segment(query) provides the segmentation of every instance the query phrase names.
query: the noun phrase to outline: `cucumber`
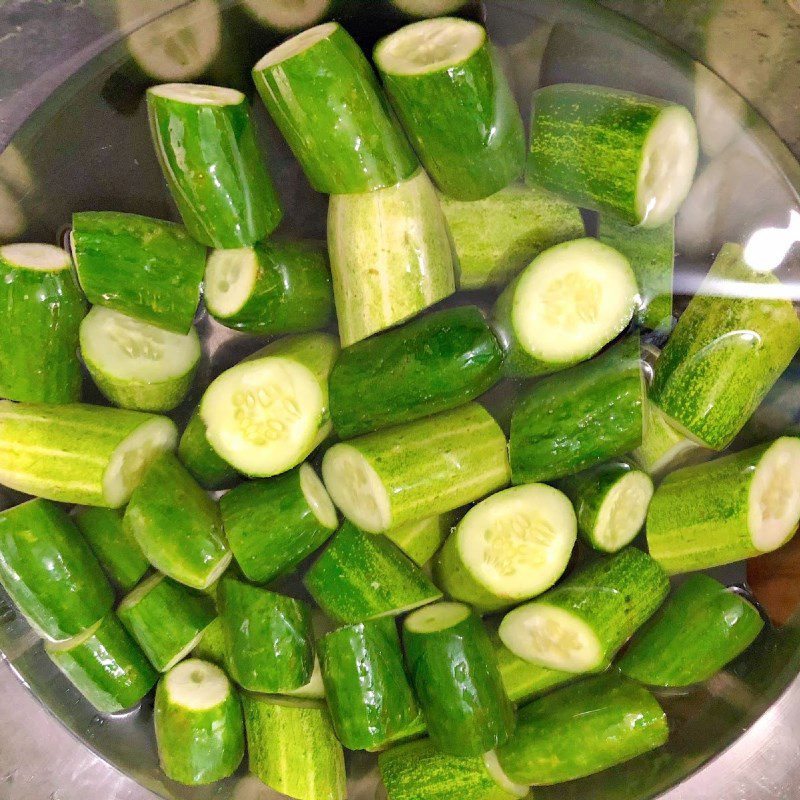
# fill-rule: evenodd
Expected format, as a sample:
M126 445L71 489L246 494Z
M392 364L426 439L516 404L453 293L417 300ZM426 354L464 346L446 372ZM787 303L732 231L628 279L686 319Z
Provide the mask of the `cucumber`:
M627 453L641 444L644 391L638 334L628 337L591 361L540 381L517 403L512 416L509 450L513 482L517 484L558 479Z
M166 330L185 335L190 331L198 305L206 258L205 248L193 240L185 228L177 224L134 214L105 211L101 212L81 212L73 215L70 244L79 282L89 301Z
M334 311L330 273L325 248L312 241L266 241L252 247L212 251L205 272L204 297L206 308L215 319L228 328L262 336L307 332L326 327L332 319Z
M114 600L114 594L97 560L71 520L61 508L46 500L34 499L0 513L0 583L31 625L41 636L54 641L65 640L86 630L109 612Z
M319 659L315 656L311 677L307 683L296 689L282 691L283 695L289 696L301 699L321 700L325 699L325 691Z
M683 314L657 361L650 397L678 429L710 448L723 450L739 432L800 348L800 321L783 285L772 274L750 268L745 260L742 247L726 243L719 253L707 277Z
M225 645L226 661L232 678L243 688L264 693L277 693L305 686L311 678L314 661L314 653L309 606L301 601L226 577L221 584L218 601Z
M103 569L114 584L124 591L129 591L141 580L149 569L149 565L136 541L123 524L123 514L118 510L84 507L75 512L74 521L97 558Z
M191 387L201 355L201 346L196 330L192 327L187 335L170 332L101 306L95 306L80 324L80 344L82 357L93 380L105 397L117 406L135 410L161 412L173 410L185 398Z
M647 474L624 463L608 463L563 479L557 486L571 499L577 514L578 530L581 536L593 549L606 553L614 553L626 546L635 538L644 525L648 507L654 491L653 482Z
M414 612L404 620L403 639L409 672L433 743L446 754L461 756L480 755L507 741L514 727L514 711L504 689L494 650L480 620L465 604L441 602Z
M251 15L260 23L277 31L284 32L301 30L314 25L321 21L331 9L334 0L283 0L277 3L272 0L242 0L242 10Z
M467 20L448 17L413 23L386 37L374 49L374 59L386 90L402 124L431 178L445 194L461 200L478 200L493 194L519 178L525 168L526 144L522 119L501 65L483 26Z
M345 748L352 750L374 749L385 746L415 722L420 714L405 672L402 651L394 618L381 618L337 629L323 637L318 644L319 655L326 695L335 732Z
M509 469L505 436L497 423L483 407L474 402L457 409L335 445L326 452L322 466L323 479L333 501L350 521L369 532L383 532L426 515L445 513L479 499L509 483Z
M410 16L417 17L437 17L447 15L454 14L467 6L471 5L471 0L390 0L391 4L399 11Z
M233 774L240 764L244 754L244 730L241 704L236 692L224 672L215 665L196 659L190 659L180 663L160 679L156 691L154 717L156 738L160 765L167 777L185 785L206 785Z
M0 484L21 492L61 502L115 508L123 506L139 483L143 473L153 460L176 445L177 434L174 424L167 418L138 412L80 404L53 406L0 401Z
M206 427L197 408L190 418L186 428L181 436L178 447L178 455L181 461L190 473L200 485L209 490L217 490L233 486L237 481L238 474L236 470L216 453L206 437Z
M339 349L336 340L328 334L316 333L285 337L268 345L215 379L206 390L199 408L200 418L206 427L205 436L214 451L239 472L253 477L269 477L286 471L302 462L328 435L331 429L328 405L328 376Z
M662 687L685 687L707 680L747 649L761 632L764 622L756 608L738 594L706 575L691 575L670 597L657 617L633 642L619 662L620 671L628 677L648 685Z
M211 624L216 616L213 601L209 598L169 579L157 572L142 582L122 600L117 609L117 615L124 626L140 646L152 665L160 672L167 672L189 654L200 641L206 628Z
M800 490L796 478L800 469L800 438L783 437L774 441L705 463L681 469L668 475L654 495L647 518L647 539L650 553L669 574L682 573L735 562L778 549L794 536L800 517Z
M44 647L45 653L86 699L101 713L113 713L134 707L155 685L158 676L141 650L126 632L112 612L72 639L57 643L47 642Z
M428 517L418 521L410 522L387 531L384 535L420 567L426 565L442 545L450 533L454 522L454 516L451 512L439 515Z
M347 797L344 752L334 733L328 711L323 703L305 700L292 700L246 693L242 696L246 726L250 772L270 788L280 793L299 800L343 800Z
M694 120L686 108L663 100L604 87L573 84L557 84L536 91L533 99L527 179L582 207L615 217L628 224L651 228L660 227L672 219L691 188L698 158L698 142Z
M3 321L0 327L0 397L18 401L56 403L74 402L80 399L82 382L80 363L77 353L78 331L81 320L86 312L86 303L72 273L70 255L60 248L43 244L11 244L0 247L0 306L3 310Z
M338 525L336 510L312 466L306 463L282 475L266 480L245 482L221 498L220 507L224 529L234 557L247 578L256 583L267 583L295 568L308 556L324 544Z
M205 628L191 653L191 657L209 662L227 671L227 667L224 643L224 637L221 618L217 616Z
M434 568L437 584L448 596L469 603L481 611L495 610L511 606L546 591L562 576L569 562L577 535L576 515L569 500L561 491L543 484L532 484L506 489L482 501L468 511L450 536L437 557Z
M124 526L133 534L147 559L158 570L178 582L196 589L206 589L214 583L229 565L232 556L225 540L218 507L193 479L172 453L166 453L155 460L148 468L131 498L124 517Z
M441 598L441 593L417 566L386 538L371 536L349 523L345 523L305 575L304 584L318 606L330 617L344 623L357 623L384 616L395 616Z
M264 239L274 231L282 219L281 205L271 178L263 163L245 95L234 89L194 84L169 83L149 88L146 93L151 136L166 182L188 231L200 243L217 248L237 248L249 246Z
M558 371L590 358L625 329L634 314L638 291L635 277L627 259L617 251L594 239L583 238L559 244L541 253L501 295L494 308L495 323L506 353L505 371L510 375L533 376Z
M517 729L508 743L497 750L498 762L511 780L530 785L551 785L591 775L658 748L666 742L669 734L666 715L654 697L645 689L612 674L592 678L554 692L527 705L519 712Z
M557 587L542 597L509 612L500 624L499 635L504 645L518 657L549 668L574 673L602 671L634 633L661 605L669 592L669 582L665 573L655 560L639 550L630 547L594 562L575 573Z
M344 439L454 408L481 395L500 380L503 358L502 350L477 306L464 306L436 312L410 322L400 328L382 333L346 348L337 359L330 376L330 395L331 415L335 431Z
M446 222L432 183L424 171L419 169L412 177L386 188L361 194L337 194L330 198L328 214L328 243L340 337L345 347L414 316L428 307L453 294L455 290L453 259Z
M418 166L417 159L392 114L368 62L349 34L335 22L329 22L306 30L267 53L253 68L253 81L270 114L294 153L314 189L325 194L364 193L395 185L410 178Z

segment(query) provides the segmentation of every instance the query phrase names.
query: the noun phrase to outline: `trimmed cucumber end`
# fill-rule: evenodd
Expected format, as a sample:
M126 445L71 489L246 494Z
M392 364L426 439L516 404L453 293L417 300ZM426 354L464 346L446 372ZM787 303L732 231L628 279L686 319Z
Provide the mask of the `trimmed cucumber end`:
M194 636L187 645L178 652L164 667L161 671L166 673L173 669L177 665L185 660L197 646L203 637L204 629Z
M253 72L261 72L277 65L309 49L319 42L331 36L340 26L335 22L328 22L308 29L289 39L270 51L259 60L253 68Z
M228 678L220 668L208 662L198 659L188 659L175 666L164 678L167 697L172 704L193 711L204 711L220 706L229 696L231 688Z
M500 764L495 750L491 750L483 755L483 760L487 771L499 787L513 796L519 798L527 797L530 791L530 787L526 785L516 783L509 777Z
M290 31L305 28L315 24L324 16L331 6L331 0L287 0L282 0L278 3L273 0L242 0L241 6L264 24L282 31Z
M163 574L157 572L142 581L120 601L118 608L118 613L123 612L127 609L136 606L148 593L166 578Z
M426 634L445 630L453 627L469 617L472 612L469 606L462 603L445 601L428 605L410 614L404 622L404 626L412 633Z
M332 530L338 526L338 518L335 507L324 485L311 465L307 464L302 464L299 470L300 487L307 502L317 520L325 527Z
M151 87L147 90L149 95L184 104L194 105L217 106L238 105L245 101L245 95L241 92L231 88L189 83L169 83Z
M209 256L206 267L204 285L204 295L206 306L212 315L221 319L233 316L240 311L252 294L258 272L258 260L254 248L248 247L239 249L215 250Z
M208 576L204 584L200 589L202 591L206 590L213 585L216 581L220 579L230 565L233 556L231 551L227 551L222 557Z
M30 243L20 243L0 246L0 259L13 267L34 271L47 272L59 272L70 268L72 263L69 254L64 250L53 245Z
M607 494L598 512L595 530L591 533L595 544L605 552L612 553L617 552L633 540L644 524L650 501L654 492L653 482L647 474L638 470L633 470L622 477Z
M393 5L400 11L410 16L425 17L438 17L456 12L466 4L468 0L392 0Z
M308 683L301 687L291 690L285 690L283 694L299 699L314 700L322 700L326 697L319 659L315 656L313 671Z
M800 469L800 438L782 437L769 447L757 465L750 487L748 522L754 547L762 552L770 552L785 544L794 533L800 520L800 484L797 479Z

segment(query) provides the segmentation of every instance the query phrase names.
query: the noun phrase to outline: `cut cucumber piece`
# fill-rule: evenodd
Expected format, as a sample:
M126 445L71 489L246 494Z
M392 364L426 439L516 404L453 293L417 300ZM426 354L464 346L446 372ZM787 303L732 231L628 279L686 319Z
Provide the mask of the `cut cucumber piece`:
M654 495L647 518L647 536L650 553L669 574L682 573L735 562L778 549L792 538L800 521L800 486L797 481L800 468L800 438L782 437L773 442L761 445L702 464L681 469L668 475Z
M454 515L450 513L445 513L402 525L386 531L385 536L389 539L420 567L428 563L444 542L450 533L454 522Z
M574 574L543 597L515 609L507 614L500 625L499 634L504 645L520 658L553 669L576 673L605 669L619 650L633 634L661 605L669 590L669 582L664 572L655 560L637 549L630 547L614 555L598 560Z
M209 662L227 671L227 667L221 618L217 615L204 630L200 638L191 653L191 657Z
M208 441L206 434L206 426L200 416L199 409L195 409L180 439L178 449L178 455L181 461L190 473L200 485L209 490L217 490L233 486L237 481L238 473L230 464L219 456Z
M80 404L53 406L0 401L0 483L18 491L61 502L115 508L123 506L139 483L145 470L156 457L176 447L177 432L173 423L167 418L138 412Z
M325 691L321 668L318 657L315 656L311 677L306 684L296 689L288 690L283 691L281 694L301 699L322 700L325 698Z
M577 535L576 515L569 500L561 491L543 484L532 484L506 489L482 501L467 512L447 541L436 559L435 570L437 583L448 596L471 604L481 611L496 610L530 598L550 588L563 574L570 559Z
M460 9L469 4L470 0L391 0L392 5L404 14L417 17L436 17L453 14L459 11Z
M410 318L455 292L455 280L451 248L446 222L433 185L425 172L420 170L412 177L383 189L360 194L339 194L331 197L328 212L328 243L340 337L344 347Z
M85 300L72 273L70 255L60 248L44 244L11 244L0 247L0 306L3 310L3 319L0 328L0 397L18 401L56 403L74 402L80 399L82 380L80 364L77 354L78 328L86 310Z
M483 407L475 403L469 403L455 410L364 436L346 443L336 444L326 452L322 466L323 479L333 501L350 521L369 532L383 532L426 515L445 513L479 499L509 483L509 470L505 436L497 423Z
M332 6L332 0L268 0L242 0L242 9L253 16L261 23L282 32L302 30L314 25L324 18Z

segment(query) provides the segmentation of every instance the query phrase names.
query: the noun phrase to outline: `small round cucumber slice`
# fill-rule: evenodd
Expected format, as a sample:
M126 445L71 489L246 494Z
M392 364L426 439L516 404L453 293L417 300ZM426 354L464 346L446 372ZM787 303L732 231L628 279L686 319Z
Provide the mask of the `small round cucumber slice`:
M454 13L467 4L467 0L392 0L393 5L400 11L410 16L423 17L436 17Z
M70 268L72 262L69 255L65 250L52 245L31 243L8 244L0 247L0 258L7 263L18 268L44 272L58 272Z
M331 5L331 0L242 0L241 6L263 24L281 31L289 31L303 29L315 24L327 13Z
M189 659L175 666L164 678L166 694L173 705L194 711L204 711L220 706L227 698L231 691L231 685L225 674L219 667L199 659Z
M449 629L466 619L472 613L469 607L463 603L442 601L428 605L410 614L405 620L404 625L411 633L427 634Z
M328 529L335 529L338 524L338 517L333 503L323 483L311 465L305 463L299 469L300 487L307 502L317 520Z
M491 750L483 755L484 764L488 773L492 777L499 787L514 797L521 798L527 797L530 791L530 787L526 785L520 784L512 781L503 769L500 764L495 750Z
M331 35L339 26L334 22L329 22L308 29L300 33L268 52L254 67L252 72L256 73L278 64L306 51L319 42Z
M215 249L208 258L205 275L204 297L207 308L212 315L224 319L232 316L239 312L253 293L258 275L258 261L254 248Z
M598 510L595 526L590 535L598 548L610 553L616 552L631 542L642 528L654 490L653 482L647 474L638 470L632 470L620 478L607 493Z
M232 105L238 105L245 100L245 96L237 90L229 88L201 84L181 83L169 83L153 87L149 91L154 95L186 104L219 106Z

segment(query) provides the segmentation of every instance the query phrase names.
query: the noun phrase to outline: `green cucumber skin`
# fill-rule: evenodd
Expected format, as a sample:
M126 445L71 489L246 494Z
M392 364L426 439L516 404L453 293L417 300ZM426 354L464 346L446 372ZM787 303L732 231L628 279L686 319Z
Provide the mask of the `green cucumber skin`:
M518 403L512 417L509 449L513 484L549 481L567 476L629 452L642 443L643 388L641 369L639 336L634 334L588 362L540 381Z
M752 297L725 297L715 296L737 284L756 286L760 292L774 290L773 298L779 296L783 286L771 273L757 272L746 265L741 246L726 243L719 253L706 279L684 312L657 361L650 397L666 415L702 443L716 451L726 448L748 420L774 383L787 367L800 347L800 321L790 300Z
M60 507L46 500L34 499L0 513L0 583L25 617L41 635L53 641L65 640L86 630L108 613L113 605L114 593L100 565L73 522Z
M225 652L223 627L221 618L216 616L203 632L202 637L192 652L192 657L212 663L219 667L227 672L228 668Z
M615 675L608 675L589 679L561 689L534 701L519 711L516 731L508 743L498 748L499 763L510 779L528 785L551 785L591 775L662 746L669 736L666 716L656 700L646 689Z
M348 194L369 192L407 180L418 167L417 158L395 119L369 64L358 46L344 29L338 26L332 34L306 50L274 66L252 72L255 85L270 114L294 153L314 189L325 194Z
M164 329L186 335L191 328L198 306L206 259L205 248L193 240L181 225L134 214L107 212L80 212L73 215L72 240L77 275L84 293L93 305L101 305Z
M335 431L344 439L452 409L481 395L501 379L503 356L500 346L479 309L474 306L464 306L437 312L413 321L400 328L382 333L342 350L329 378L331 414Z
M330 538L334 529L328 528L318 520L303 493L300 478L300 467L266 480L244 482L220 499L220 508L224 527L230 547L244 575L254 583L267 583L284 573L292 570Z
M452 512L439 515L428 517L418 521L410 522L387 531L384 535L398 547L413 561L419 566L425 566L439 549L451 532L456 517Z
M337 629L322 638L318 646L320 661L328 704L336 734L344 746L352 751L383 747L416 722L419 713L414 695L406 677L399 635L394 618L382 618Z
M747 600L706 575L699 574L692 576L674 592L656 618L633 642L619 662L619 669L626 676L644 684L661 687L686 687L709 679L750 646L762 630L764 622L757 610Z
M50 659L100 713L113 713L133 707L147 695L155 684L158 677L145 655L112 613L105 617L96 631L83 642L70 649L56 649L46 642L45 651Z
M179 582L196 589L203 589L207 587L214 572L223 560L230 557L217 505L193 479L172 453L165 453L152 463L132 496L124 516L124 524L133 535L150 563L161 572Z
M232 487L237 481L238 473L234 468L218 455L206 438L206 427L200 416L199 410L195 409L180 439L178 447L178 457L195 480L204 488L208 490L217 490Z
M329 616L345 624L353 624L388 615L395 616L413 607L438 600L442 595L423 572L388 539L365 533L346 521L335 535L329 544L305 575L304 584L319 607Z
M185 225L192 237L202 244L217 248L237 248L251 245L268 237L282 220L283 212L275 187L262 159L246 98L236 105L214 106L179 102L158 96L148 90L147 99L151 136L165 179Z
M576 678L576 674L548 668L528 662L518 657L505 647L497 636L490 636L495 652L498 666L503 684L509 699L513 704L518 705L545 694L551 690L567 683L573 682Z
M222 582L218 596L218 601L225 645L226 661L233 679L245 689L265 693L278 693L299 688L308 683L313 670L314 654L309 607L303 602L225 577Z

